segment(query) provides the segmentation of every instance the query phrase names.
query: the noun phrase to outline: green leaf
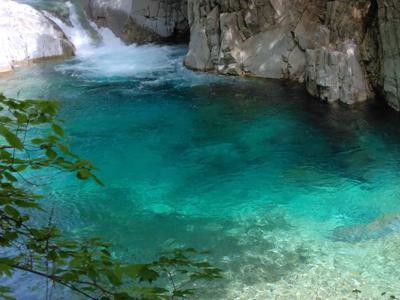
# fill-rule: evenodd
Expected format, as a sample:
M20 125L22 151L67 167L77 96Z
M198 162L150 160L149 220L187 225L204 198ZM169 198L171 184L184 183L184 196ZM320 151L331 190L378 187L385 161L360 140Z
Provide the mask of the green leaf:
M7 179L8 180L11 182L16 182L17 180L18 179L11 174L7 172L3 172L3 174Z
M14 115L16 117L17 121L20 125L27 123L28 119L28 117L24 114L18 113L20 112L15 112Z
M89 171L86 169L81 169L83 170L79 170L77 174L77 177L82 180L87 180L91 175L90 171Z
M136 279L138 276L139 272L142 267L142 265L133 264L131 265L127 265L119 268L118 272L127 276L133 279Z
M139 270L138 275L140 281L146 281L150 283L159 278L159 273L153 270L146 266L144 266Z
M14 169L16 172L20 172L26 169L27 167L27 165L18 165L14 167Z
M73 272L70 272L63 274L61 277L64 281L69 282L75 281L79 279L79 275Z
M38 203L30 201L16 200L15 203L18 207L25 208L39 208L39 207Z
M58 125L54 123L53 122L52 127L53 131L60 136L64 137L62 136L64 136L64 132L62 128L60 128L62 127Z
M121 278L118 276L119 275L111 271L106 271L105 273L108 279L111 283L112 285L116 286L121 285Z
M44 143L44 140L41 138L35 138L31 140L32 144L39 145Z
M5 206L4 211L12 217L12 218L16 219L20 217L20 215L19 211L14 208L14 207L10 205L6 205L8 206Z
M10 293L11 291L12 290L8 287L4 286L0 286L0 293Z
M65 155L76 157L76 155L75 155L70 151L69 147L63 144L58 143L57 145L56 145L59 150Z
M55 159L57 157L57 153L53 150L51 148L47 148L46 151L46 156L51 159Z
M190 289L185 289L181 290L177 290L173 291L173 296L176 297L182 298L193 295L194 294L194 290Z
M0 125L0 134L1 136L2 134L9 144L11 146L19 150L22 150L24 147L21 141L17 136L16 134L12 133L9 129L2 125Z
M12 276L12 272L11 263L4 263L0 262L0 274L5 275L9 277L10 277L11 274Z

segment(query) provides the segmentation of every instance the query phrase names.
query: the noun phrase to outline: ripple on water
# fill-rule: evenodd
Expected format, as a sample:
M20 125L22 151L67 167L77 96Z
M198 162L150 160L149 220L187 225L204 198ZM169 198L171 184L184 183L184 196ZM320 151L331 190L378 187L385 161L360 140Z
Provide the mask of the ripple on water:
M56 208L57 221L71 235L99 234L115 243L118 255L140 260L152 259L157 252L179 246L192 246L213 251L211 260L225 270L225 279L202 292L205 299L351 299L353 289L361 289L363 299L376 299L382 292L395 293L400 290L398 268L400 235L396 229L375 238L373 230L380 232L374 222L387 215L398 216L400 210L398 169L400 157L400 121L397 114L374 103L353 107L327 106L307 97L302 87L270 81L223 77L186 71L181 64L184 47L134 46L128 47L120 46L117 55L109 56L110 49L104 48L84 60L79 57L66 62L52 62L17 70L16 75L0 79L0 88L10 96L56 98L62 102L61 114L74 149L101 168L99 175L106 184L104 189L89 183L79 183L71 176L58 176L51 179L46 189ZM334 238L340 236L373 235L370 239Z

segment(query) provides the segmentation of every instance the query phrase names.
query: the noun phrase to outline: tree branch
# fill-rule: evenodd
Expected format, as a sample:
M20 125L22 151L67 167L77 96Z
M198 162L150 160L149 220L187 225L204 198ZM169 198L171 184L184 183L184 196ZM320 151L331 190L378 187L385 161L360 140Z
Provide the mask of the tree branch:
M12 268L27 272L33 274L52 280L52 281L69 288L74 291L92 300L97 300L97 298L92 296L71 284L62 281L62 279L58 277L53 275L49 275L45 273L31 269L18 265L11 265Z

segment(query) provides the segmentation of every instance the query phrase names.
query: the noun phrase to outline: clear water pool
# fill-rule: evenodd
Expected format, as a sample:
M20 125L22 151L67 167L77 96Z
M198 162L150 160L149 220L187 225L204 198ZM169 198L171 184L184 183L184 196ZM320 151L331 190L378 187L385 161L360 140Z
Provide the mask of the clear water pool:
M115 254L138 261L151 259L160 251L182 246L191 246L212 251L211 261L225 270L225 279L201 294L200 299L352 299L352 289L360 289L365 299L379 298L382 292L395 293L399 292L400 226L396 221L400 213L400 115L376 101L354 107L327 105L307 96L302 86L274 81L215 76L186 70L181 63L186 48L182 46L125 46L115 41L113 47L98 46L95 51L83 51L75 58L67 61L43 63L19 69L13 74L0 77L0 89L8 96L58 99L61 103L60 117L65 120L65 127L74 151L92 160L100 169L98 175L107 185L103 188L89 182L79 182L72 176L56 174L46 178L44 192L49 194L48 205L55 205L58 224L70 235L99 235L115 244Z

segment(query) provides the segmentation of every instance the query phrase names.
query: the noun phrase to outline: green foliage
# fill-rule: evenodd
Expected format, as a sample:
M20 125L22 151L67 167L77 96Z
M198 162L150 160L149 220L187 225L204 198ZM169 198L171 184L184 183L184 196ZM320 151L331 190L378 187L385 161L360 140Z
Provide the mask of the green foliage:
M55 286L62 286L89 299L166 299L183 298L193 294L193 282L200 280L213 280L221 277L220 270L201 260L205 254L192 249L179 249L169 253L163 253L158 260L144 264L123 263L114 258L111 253L111 245L96 238L78 241L65 239L60 231L51 221L52 213L49 213L49 221L44 225L38 225L32 222L32 216L45 212L39 201L41 197L30 192L28 187L33 184L24 175L40 169L53 168L67 172L75 173L77 178L81 180L93 179L99 184L103 184L94 174L94 167L90 161L82 159L73 153L65 142L64 133L60 122L56 120L57 103L49 101L30 100L20 101L7 98L0 94L0 245L2 249L0 257L0 276L12 276L17 271L34 274L47 280L46 299L51 298L52 290ZM0 296L6 299L12 299L10 288L0 285Z

